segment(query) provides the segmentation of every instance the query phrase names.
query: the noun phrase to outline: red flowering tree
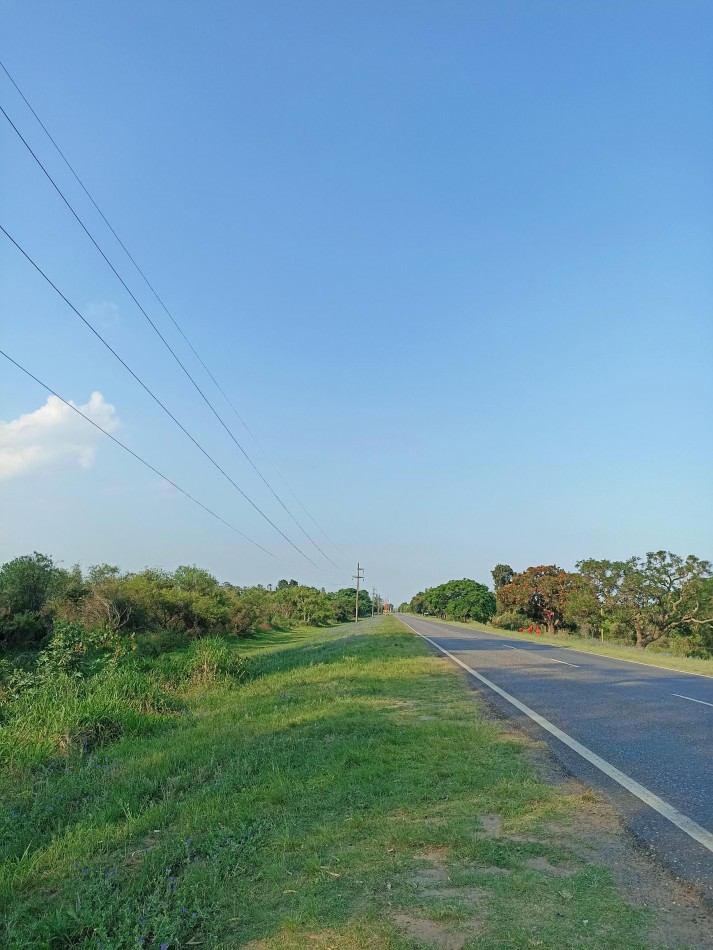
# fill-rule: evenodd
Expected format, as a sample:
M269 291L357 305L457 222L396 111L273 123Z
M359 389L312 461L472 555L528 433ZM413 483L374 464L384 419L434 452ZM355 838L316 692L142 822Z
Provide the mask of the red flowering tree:
M505 609L521 612L534 621L546 625L548 634L556 634L564 619L564 612L568 599L581 588L584 579L578 574L570 573L554 565L542 565L529 568L525 571L515 575L510 583L503 586L498 590L498 601Z

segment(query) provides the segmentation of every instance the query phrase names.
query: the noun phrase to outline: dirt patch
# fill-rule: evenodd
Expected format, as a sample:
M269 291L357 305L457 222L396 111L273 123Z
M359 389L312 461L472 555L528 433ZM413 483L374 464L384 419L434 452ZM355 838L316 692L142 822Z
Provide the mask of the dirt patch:
M414 856L415 860L429 863L434 866L427 868L419 868L408 878L408 882L419 888L449 880L449 873L445 863L449 853L449 848L441 846L434 846Z
M474 833L476 838L491 838L500 837L502 830L502 819L499 815L493 814L479 816L478 820L480 824L480 829Z
M433 888L421 890L418 895L421 897L430 897L458 899L470 904L474 904L480 901L483 897L483 892L476 888L445 887L447 888Z
M415 855L415 860L427 861L435 865L443 865L449 854L449 848L444 846L435 846L426 851Z
M465 924L459 923L456 929L452 929L443 924L402 913L396 913L391 916L394 923L411 938L417 940L432 944L440 950L462 950L467 940L481 932L483 928L482 922L474 920Z
M449 881L449 875L447 869L443 867L435 867L433 868L427 868L418 870L408 878L409 883L419 887L441 882Z
M574 872L570 869L565 867L552 865L546 857L536 857L528 859L524 862L525 866L532 870L538 871L556 877L570 877Z

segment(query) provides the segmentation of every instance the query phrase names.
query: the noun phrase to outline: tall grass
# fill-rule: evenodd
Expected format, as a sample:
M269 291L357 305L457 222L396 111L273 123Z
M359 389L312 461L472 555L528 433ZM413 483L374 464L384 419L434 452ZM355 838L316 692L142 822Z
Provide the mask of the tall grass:
M152 734L166 719L166 715L180 712L181 704L169 696L151 676L131 668L112 665L89 679L81 679L60 674L24 691L5 710L6 725L0 732L0 763L8 767L40 764L54 757L86 752L107 741L112 741L122 737Z

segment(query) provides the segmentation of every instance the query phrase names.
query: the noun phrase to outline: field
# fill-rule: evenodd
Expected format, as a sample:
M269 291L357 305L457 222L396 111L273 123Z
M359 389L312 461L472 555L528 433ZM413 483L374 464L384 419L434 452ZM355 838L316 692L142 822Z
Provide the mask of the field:
M609 843L611 865L626 864L626 847L595 796L574 782L545 783L535 770L540 751L489 719L466 688L462 675L392 617L329 629L267 634L232 642L229 649L246 663L192 664L190 679L176 675L186 660L181 650L145 663L169 702L145 715L147 730L134 727L122 739L56 752L15 730L15 754L5 756L0 817L3 845L0 885L4 921L0 944L7 948L204 948L394 950L422 947L527 950L532 947L637 948L697 946L696 931L667 926L643 904L657 901L656 893L622 894L622 881L601 863L606 850L590 836L596 824ZM638 870L639 888L649 872L643 864Z

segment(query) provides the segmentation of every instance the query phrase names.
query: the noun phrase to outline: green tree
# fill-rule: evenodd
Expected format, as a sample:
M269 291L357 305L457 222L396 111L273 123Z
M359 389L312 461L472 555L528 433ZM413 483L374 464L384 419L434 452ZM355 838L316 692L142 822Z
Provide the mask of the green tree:
M0 566L0 637L7 642L22 643L35 643L43 639L51 628L52 617L49 609L50 601L59 589L62 578L60 570L49 556L36 552L31 555L23 555Z
M495 597L484 584L465 578L460 580L452 580L415 595L409 605L411 612L431 615L464 621L471 620L486 622L496 613L496 602Z
M496 593L502 587L512 582L514 575L513 569L509 565L498 563L491 572Z
M713 611L702 596L705 590L701 583L711 576L711 564L692 555L684 559L669 551L648 552L644 559L630 559L618 594L624 615L629 618L635 632L637 647L644 648L665 636L672 637L681 636L693 629L700 636L713 626Z
M340 623L354 620L356 604L356 588L344 588L326 595L333 619ZM359 590L359 617L371 617L371 599L367 591Z
M415 614L422 615L427 613L427 606L424 594L421 592L412 597L407 606L408 611Z

